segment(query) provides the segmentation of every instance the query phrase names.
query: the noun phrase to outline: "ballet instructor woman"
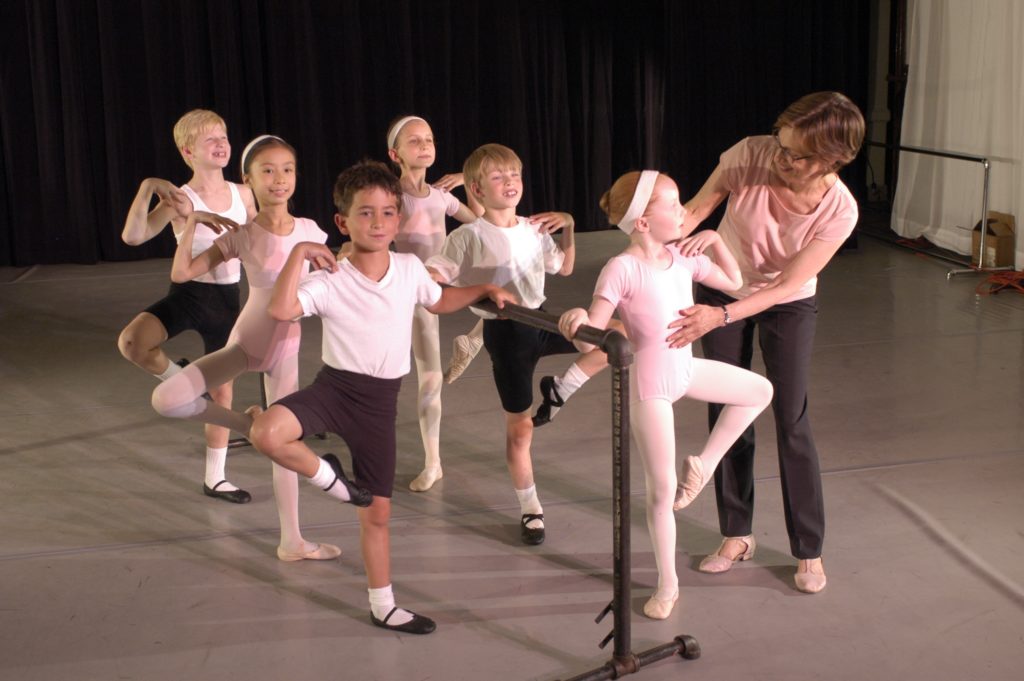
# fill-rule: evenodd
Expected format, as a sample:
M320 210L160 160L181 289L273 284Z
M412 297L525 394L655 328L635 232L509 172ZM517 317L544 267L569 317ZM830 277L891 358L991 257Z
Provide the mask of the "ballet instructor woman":
M817 92L795 101L777 118L771 135L748 137L723 153L719 164L696 196L687 203L688 221L702 222L727 197L726 211L717 231L738 261L744 282L741 288L728 294L697 285L696 305L681 311L681 319L672 322L669 340L676 347L701 339L704 357L750 369L755 328L768 379L774 386L773 403L786 525L792 553L798 562L794 585L802 592L817 593L825 587L826 579L821 557L824 535L824 508L819 463L808 416L807 383L817 315L815 297L817 276L850 235L858 219L857 203L836 172L854 159L864 138L864 120L857 106L839 92ZM701 572L727 572L735 561L750 559L756 547L752 529L754 502L754 433L750 427L725 456L714 475L720 529L724 538L719 550L699 563ZM713 424L722 406L709 404L709 421Z

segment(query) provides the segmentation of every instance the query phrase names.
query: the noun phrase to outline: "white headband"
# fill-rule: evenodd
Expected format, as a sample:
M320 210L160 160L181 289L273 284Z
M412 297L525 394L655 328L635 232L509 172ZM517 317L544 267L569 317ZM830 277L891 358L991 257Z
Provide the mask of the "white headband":
M650 200L659 172L654 170L643 170L628 209L617 225L625 234L630 234L634 231L636 220L642 216Z
M275 135L264 134L259 136L258 136L249 142L244 149L241 156L241 170L243 177L245 174L245 167L247 158L254 146L260 142L267 139L275 139L284 143L283 139Z
M390 129L387 136L388 149L394 149L398 134L402 128L408 123L415 120L426 121L420 117L416 116L406 116L397 121Z

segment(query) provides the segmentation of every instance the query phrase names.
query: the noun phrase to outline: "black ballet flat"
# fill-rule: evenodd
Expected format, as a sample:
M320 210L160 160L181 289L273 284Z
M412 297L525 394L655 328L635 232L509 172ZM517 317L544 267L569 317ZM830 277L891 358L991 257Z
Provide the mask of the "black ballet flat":
M555 388L553 376L543 376L540 382L539 388L542 399L541 404L532 418L532 425L537 428L550 423L559 410L565 403L563 399L559 396Z
M249 492L241 489L226 491L218 491L218 487L228 482L227 480L221 480L212 489L204 483L203 489L204 494L210 497L221 499L232 503L241 504L249 503L252 497Z
M399 609L396 605L383 620L376 619L371 610L371 620L374 625L389 630L419 635L432 633L436 628L435 622L429 618L409 611L413 619L403 624L397 625L392 625L388 623L389 618Z
M545 539L545 527L535 528L527 527L527 523L534 520L544 521L544 514L523 514L521 518L521 539L524 544L531 545L538 545L543 543Z
M325 453L322 458L332 467L336 477L335 481L324 490L327 491L340 481L347 488L350 498L350 503L358 507L367 507L371 505L373 497L372 493L368 490L357 486L346 476L336 455L329 453Z

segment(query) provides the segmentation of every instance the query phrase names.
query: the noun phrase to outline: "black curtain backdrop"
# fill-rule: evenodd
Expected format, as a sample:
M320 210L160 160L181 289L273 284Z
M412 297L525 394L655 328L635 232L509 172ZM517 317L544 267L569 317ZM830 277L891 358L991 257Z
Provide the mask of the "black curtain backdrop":
M506 143L523 158L526 190L520 213L555 209L573 212L580 230L607 228L596 201L619 173L643 167L656 168L675 176L685 197L694 194L714 167L721 152L746 135L765 133L784 106L807 92L842 90L863 108L867 98L868 3L859 1L775 0L575 2L553 0L494 3L463 1L344 0L299 2L295 0L1 0L0 13L0 266L90 262L171 256L175 242L168 231L142 247L129 247L119 240L124 218L141 179L152 175L183 184L191 176L172 142L172 124L191 108L211 108L225 117L234 152L228 179L239 180L238 156L249 139L267 131L284 137L298 149L299 181L293 214L314 218L339 243L332 225L331 187L337 172L362 157L385 159L385 127L396 114L415 113L430 121L438 142L437 160L428 180L459 169L466 155L483 142ZM864 166L858 162L844 172L844 181L862 195Z

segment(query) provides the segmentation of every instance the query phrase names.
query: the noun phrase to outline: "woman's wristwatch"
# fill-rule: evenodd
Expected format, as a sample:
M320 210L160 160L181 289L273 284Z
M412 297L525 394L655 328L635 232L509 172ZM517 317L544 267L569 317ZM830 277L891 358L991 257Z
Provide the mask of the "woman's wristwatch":
M730 324L732 320L731 319L727 306L723 305L721 307L724 315L723 326Z

